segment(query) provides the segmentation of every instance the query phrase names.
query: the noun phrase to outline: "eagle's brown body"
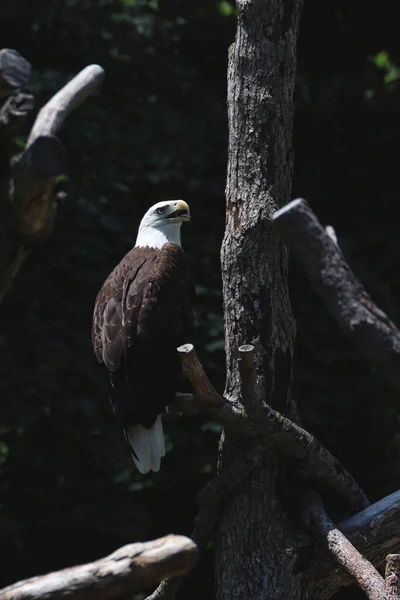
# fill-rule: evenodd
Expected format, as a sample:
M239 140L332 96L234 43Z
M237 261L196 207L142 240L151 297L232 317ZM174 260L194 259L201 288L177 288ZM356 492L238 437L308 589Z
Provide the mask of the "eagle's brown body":
M139 424L149 429L155 422L157 417L174 398L180 373L180 364L176 347L192 340L193 322L190 298L188 265L186 255L177 243L166 243L162 248L136 247L131 250L107 278L96 299L93 322L92 336L95 353L99 361L104 363L109 372L110 398L116 416L126 430L131 426Z

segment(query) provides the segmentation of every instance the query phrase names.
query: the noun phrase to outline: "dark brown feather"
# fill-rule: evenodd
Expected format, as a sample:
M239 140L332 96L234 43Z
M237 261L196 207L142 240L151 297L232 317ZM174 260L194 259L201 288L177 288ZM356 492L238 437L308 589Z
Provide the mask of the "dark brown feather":
M92 335L94 350L99 361L104 363L110 373L110 398L116 414L125 426L140 423L150 428L156 417L173 398L176 392L180 369L176 347L193 339L193 320L190 302L189 277L187 259L181 247L172 243L166 243L162 249L138 248L131 250L108 277L97 297L94 312Z

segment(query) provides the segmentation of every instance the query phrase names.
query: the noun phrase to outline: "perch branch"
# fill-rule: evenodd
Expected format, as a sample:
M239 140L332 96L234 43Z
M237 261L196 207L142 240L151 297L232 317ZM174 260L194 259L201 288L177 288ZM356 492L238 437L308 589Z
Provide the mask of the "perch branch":
M338 529L349 541L369 562L378 567L383 566L387 554L400 551L400 491L397 491L338 524ZM327 600L342 587L354 583L353 577L342 567L338 568L331 555L304 550L304 555L309 555L309 562L304 562L303 567L306 578L303 582L302 586L305 591L304 599L317 596L319 600Z
M177 349L181 359L182 367L184 373L189 379L192 384L197 396L203 401L205 407L214 407L218 408L225 403L222 397L216 392L208 378L198 358L193 345L191 344L185 344Z
M296 466L303 476L319 483L334 490L345 497L353 508L362 509L369 505L369 501L355 480L332 454L312 435L290 420L265 404L251 419L222 397L215 391L205 373L192 344L187 344L177 349L181 358L183 369L192 384L195 394L196 407L201 408L233 432L249 438L256 438L267 447L276 447L283 454L296 461ZM192 410L194 406L191 401L188 407Z
M208 378L199 360L192 344L185 344L177 349L180 356L183 371L191 383L195 393L195 404L191 403L190 408L198 407L205 411L216 420L235 430L242 430L246 428L246 418L233 404L228 402L216 392Z
M100 87L104 79L105 73L102 67L98 65L90 65L85 68L51 98L38 114L27 141L27 147L31 146L38 137L56 135L70 113L83 103L87 97Z
M400 600L400 554L389 554L386 559L385 580L385 592L386 600Z
M298 259L304 268L313 286L321 297L341 328L360 352L380 370L388 382L398 390L400 389L400 333L384 312L375 305L361 284L351 271L340 249L320 223L305 200L298 199L291 202L274 214L273 218L284 240L294 251Z
M95 562L66 569L60 571L18 582L0 591L0 600L58 600L65 597L71 600L106 600L118 597L125 593L136 591L153 585L168 575L178 576L191 570L196 563L198 551L194 542L183 536L170 535L150 542L132 544L125 546L108 556Z
M347 538L338 528L329 517L324 508L320 496L314 492L309 492L306 496L306 508L310 522L311 530L315 532L322 540L325 547L338 563L343 566L346 570L357 582L364 591L370 600L382 600L385 582L373 565L366 559L362 555L351 543Z

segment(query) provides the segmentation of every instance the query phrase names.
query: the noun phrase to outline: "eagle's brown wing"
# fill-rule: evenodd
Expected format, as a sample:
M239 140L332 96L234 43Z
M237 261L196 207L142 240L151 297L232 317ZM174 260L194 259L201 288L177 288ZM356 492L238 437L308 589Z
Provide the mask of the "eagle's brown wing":
M98 360L105 363L106 367L111 371L116 371L120 365L122 357L133 341L135 335L138 317L145 292L150 280L151 273L158 254L157 250L146 248L133 248L107 278L96 299L93 319L92 338L95 353Z

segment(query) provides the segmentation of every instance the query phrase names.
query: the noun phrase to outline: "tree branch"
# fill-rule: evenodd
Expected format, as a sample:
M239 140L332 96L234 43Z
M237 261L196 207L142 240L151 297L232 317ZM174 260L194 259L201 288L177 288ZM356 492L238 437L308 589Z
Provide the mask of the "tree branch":
M266 447L275 447L283 454L295 461L295 466L304 478L315 481L345 497L353 508L362 509L369 505L368 499L354 479L333 455L311 434L286 417L265 404L257 409L251 418L242 411L219 395L212 386L197 356L193 344L187 344L177 349L181 358L183 370L192 384L195 394L196 407L201 408L231 431L236 434L249 438L258 438L260 443ZM191 401L188 408L193 411L194 405Z
M57 600L64 598L71 600L106 600L117 597L126 593L149 587L168 575L179 576L191 570L197 561L198 550L196 544L191 540L183 536L170 535L150 542L132 544L125 546L108 556L95 562L66 569L60 571L18 582L0 591L0 600Z
M337 528L362 555L375 566L379 567L383 565L387 554L400 551L400 490L369 506L362 511L338 524ZM302 585L304 600L315 597L321 600L327 600L342 587L354 583L353 577L343 568L338 568L331 556L314 552L312 548L303 547L302 569L305 575Z
M0 160L0 220L2 224L0 232L0 301L11 285L13 280L35 245L46 239L51 233L56 215L55 190L58 176L65 172L66 157L62 145L55 136L69 114L86 99L88 95L100 86L104 78L104 70L97 65L91 65L82 71L56 94L39 112L27 142L26 150L19 161L9 172L9 145L3 145L3 161ZM9 113L18 119L22 118L30 106L27 100L20 106L18 96L7 101L8 119L11 124ZM19 77L18 82L24 78Z
M350 269L340 249L320 223L305 200L298 199L291 202L274 214L273 218L284 240L294 251L298 259L304 268L314 288L321 297L341 328L365 358L370 360L383 374L388 382L397 389L400 390L400 333L384 312L377 307Z
M346 570L357 582L371 600L382 600L385 583L382 577L369 561L363 557L342 532L338 528L329 517L324 508L320 496L314 492L308 492L305 496L307 518L309 519L311 530L318 534L327 550L339 564L343 566Z
M231 429L243 432L246 428L247 419L237 407L220 396L213 387L206 374L198 358L195 350L193 344L185 344L177 349L180 356L183 371L191 383L195 394L195 403L188 404L191 411L196 407L205 411L216 420Z
M310 433L265 404L263 410L266 420L272 427L269 443L274 445L283 455L291 458L297 471L305 478L337 492L341 496L345 497L351 506L359 510L370 505L368 498L352 476L336 458Z
M64 123L69 114L84 102L88 96L100 87L103 82L105 75L103 68L98 65L90 65L85 68L68 83L57 93L51 99L39 112L28 138L27 147L31 146L39 136L48 136L55 135Z

